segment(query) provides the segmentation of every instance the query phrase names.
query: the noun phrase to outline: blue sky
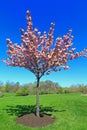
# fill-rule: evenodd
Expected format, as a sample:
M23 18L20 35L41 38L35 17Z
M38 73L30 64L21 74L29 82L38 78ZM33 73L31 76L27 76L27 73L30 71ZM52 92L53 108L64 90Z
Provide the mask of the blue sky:
M80 51L87 47L87 1L85 0L43 0L45 1L37 0L2 0L4 1L0 1L0 61L1 61L2 58L6 59L7 55L6 54L7 46L6 42L6 38L10 38L13 42L14 43L16 42L20 44L21 43L20 34L20 29L21 27L25 29L26 29L26 18L25 20L27 10L30 10L32 16L33 22L34 27L37 27L41 32L50 30L49 29L50 25L51 22L55 22L55 31L54 36L55 38L60 35L62 36L63 34L67 33L68 30L72 28L73 32L72 33L74 36L74 46L76 46L78 52L79 51ZM57 82L62 86L69 86L73 84L87 84L87 59L82 57L76 60L70 61L68 63L71 67L71 69L67 70L63 70L59 72L52 72L50 75L46 76L46 75L40 80L51 80L55 82ZM17 82L17 81L23 84L36 81L36 79L34 75L26 69L17 67L9 67L4 64L5 63L0 62L0 77L0 81L4 82L8 81L12 82Z

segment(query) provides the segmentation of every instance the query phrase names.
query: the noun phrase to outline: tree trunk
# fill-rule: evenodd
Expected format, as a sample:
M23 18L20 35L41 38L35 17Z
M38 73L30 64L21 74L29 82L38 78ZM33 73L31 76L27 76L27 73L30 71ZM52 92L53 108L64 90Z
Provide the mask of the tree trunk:
M37 82L36 95L36 116L38 116L39 118L40 114L40 109L39 106L40 108L39 97L39 84L40 80L41 79L37 78Z

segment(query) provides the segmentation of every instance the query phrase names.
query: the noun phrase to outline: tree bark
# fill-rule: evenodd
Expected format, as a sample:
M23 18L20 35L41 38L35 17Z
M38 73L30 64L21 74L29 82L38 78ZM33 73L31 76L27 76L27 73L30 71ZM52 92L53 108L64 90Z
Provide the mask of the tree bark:
M37 78L37 82L36 95L36 116L38 116L39 118L40 114L40 108L39 95L39 86L40 80L41 79Z

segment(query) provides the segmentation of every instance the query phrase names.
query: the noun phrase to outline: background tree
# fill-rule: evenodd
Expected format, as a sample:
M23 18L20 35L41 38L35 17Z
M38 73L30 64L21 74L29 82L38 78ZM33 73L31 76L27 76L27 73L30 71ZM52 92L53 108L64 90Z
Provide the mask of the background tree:
M12 84L8 81L7 83L6 81L5 88L5 92L12 92L13 86L12 88Z
M77 58L81 56L86 56L87 49L85 49L81 52L75 52L75 48L70 48L72 45L73 36L71 34L72 30L68 30L70 31L65 35L62 37L57 37L57 38L54 44L53 39L55 38L53 37L54 27L54 23L51 23L51 26L49 30L48 35L45 31L43 35L39 32L37 28L34 29L32 25L33 25L31 16L29 11L27 11L27 17L26 15L27 23L27 30L21 29L21 34L22 44L20 45L16 44L12 44L11 40L9 39L7 39L8 49L7 53L8 55L8 59L5 61L4 62L9 66L16 66L23 67L31 71L36 77L37 81L37 85L36 102L36 115L39 116L40 116L39 103L39 83L42 76L46 73L46 74L50 74L51 71L59 71L63 68L65 69L69 69L69 67L67 64L68 60L71 60Z

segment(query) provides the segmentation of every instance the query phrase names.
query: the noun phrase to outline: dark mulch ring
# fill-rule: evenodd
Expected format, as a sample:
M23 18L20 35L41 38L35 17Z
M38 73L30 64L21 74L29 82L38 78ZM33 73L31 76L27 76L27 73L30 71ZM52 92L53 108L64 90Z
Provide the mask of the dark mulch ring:
M31 113L33 114L27 114L17 118L16 121L17 124L21 124L26 126L35 127L41 127L46 126L50 124L54 123L55 119L55 118L49 115L45 114L44 114L39 117L38 118L35 114Z

